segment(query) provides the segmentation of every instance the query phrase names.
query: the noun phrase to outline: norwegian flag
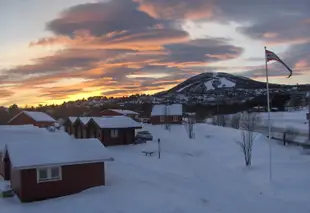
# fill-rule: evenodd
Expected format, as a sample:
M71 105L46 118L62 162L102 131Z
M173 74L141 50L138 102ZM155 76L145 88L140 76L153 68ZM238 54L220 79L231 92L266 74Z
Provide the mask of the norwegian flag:
M291 77L292 73L292 70L279 58L276 54L271 51L267 50L265 50L266 58L267 62L272 61L277 61L284 65L287 68L290 73L288 77L288 78Z

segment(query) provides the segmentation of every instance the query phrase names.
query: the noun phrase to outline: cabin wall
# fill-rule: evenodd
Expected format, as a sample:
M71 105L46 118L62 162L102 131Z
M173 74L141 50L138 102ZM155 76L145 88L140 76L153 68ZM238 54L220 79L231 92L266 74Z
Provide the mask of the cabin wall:
M49 198L58 197L72 194L77 193L89 188L98 186L105 185L105 176L104 163L92 163L90 164L80 164L76 165L62 166L62 179L58 181L53 181L37 183L37 174L36 169L21 170L20 173L21 180L20 185L20 190L19 197L21 201L26 202L32 201L43 200ZM16 179L12 185L15 185L14 190L18 189L18 180Z
M176 121L174 120L173 119L174 116L164 116L163 115L164 119L162 122L160 119L161 116L151 116L151 120L150 118L152 124L154 125L163 124L182 124L182 116L177 116L177 120Z

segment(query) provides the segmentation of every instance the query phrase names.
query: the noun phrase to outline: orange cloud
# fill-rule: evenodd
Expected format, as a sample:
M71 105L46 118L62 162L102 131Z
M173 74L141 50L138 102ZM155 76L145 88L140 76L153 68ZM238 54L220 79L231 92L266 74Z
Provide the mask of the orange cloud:
M210 1L203 0L199 0L194 2L190 1L170 1L172 2L165 1L137 0L133 0L139 3L139 9L142 11L155 18L174 19L187 19L196 20L204 18L211 18L215 9Z
M4 89L0 88L0 94L1 98L6 98L11 96L15 93L13 92L12 91L8 89Z

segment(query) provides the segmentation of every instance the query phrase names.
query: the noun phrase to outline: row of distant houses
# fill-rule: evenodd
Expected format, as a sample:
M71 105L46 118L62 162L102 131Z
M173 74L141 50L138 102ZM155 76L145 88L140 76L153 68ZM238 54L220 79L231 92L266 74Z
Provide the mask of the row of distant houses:
M150 123L154 125L159 124L181 124L182 122L183 109L181 104L174 104L170 105L154 105L150 117ZM42 112L22 111L8 121L8 125L20 125L31 124L35 126L42 127L54 126L56 121L50 116ZM98 115L92 117L110 116L124 116L129 117L136 121L141 121L140 117L138 112L130 111L132 110L114 109L109 109L101 111Z
M91 117L69 117L64 124L65 133L66 131L69 135L73 135L76 138L98 138L105 146L122 145L133 144L135 139L135 130L143 128L141 124L128 117L124 116L117 115L115 116Z
M90 117L69 117L64 124L64 131L59 131L51 132L42 127L55 126L55 119L42 112L23 111L12 118L7 126L0 126L0 174L5 180L9 181L11 187L20 200L24 202L33 201L62 196L76 193L89 188L107 184L105 162L113 160L105 146L125 145L134 143L135 137L135 130L142 128L142 124L136 121L139 120L139 114L128 110L119 110L110 109L101 111L100 116ZM182 123L182 105L154 105L150 119L153 124L173 123L177 124Z

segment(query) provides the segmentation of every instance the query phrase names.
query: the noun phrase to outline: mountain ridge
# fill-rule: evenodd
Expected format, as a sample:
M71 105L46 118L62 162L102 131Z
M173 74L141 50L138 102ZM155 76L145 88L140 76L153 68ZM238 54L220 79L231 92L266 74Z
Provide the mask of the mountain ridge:
M219 90L225 90L244 89L248 90L259 89L266 89L266 83L258 81L242 76L221 72L213 73L215 72L205 72L200 74L193 76L172 88L162 92L155 94L156 95L164 95L173 93L180 94L190 93L197 94L207 94L214 91ZM270 90L271 89L279 88L283 89L287 89L295 87L296 85L277 84L273 83L269 83ZM310 86L310 85L298 85L301 86Z

